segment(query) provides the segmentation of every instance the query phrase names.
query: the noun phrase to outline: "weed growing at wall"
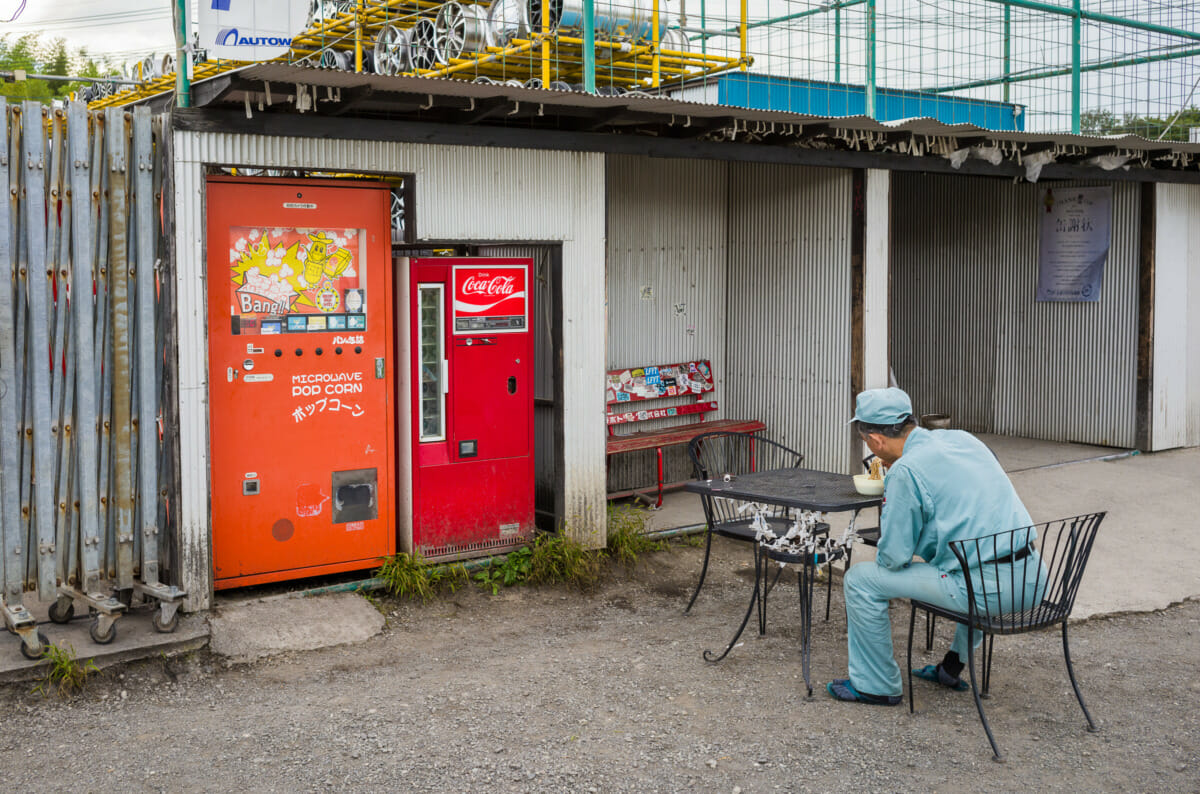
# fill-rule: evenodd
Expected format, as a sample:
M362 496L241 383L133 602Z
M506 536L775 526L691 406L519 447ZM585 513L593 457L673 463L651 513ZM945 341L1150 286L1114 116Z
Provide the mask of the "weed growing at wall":
M426 602L443 590L456 591L467 579L467 573L461 564L442 566L434 566L427 564L418 551L411 554L401 552L385 560L380 569L376 572L376 576L385 581L385 589L391 594L402 597L419 599Z
M82 690L91 676L99 672L93 658L81 663L77 658L73 646L61 647L50 643L46 648L43 659L45 663L45 674L33 688L32 693L47 696L54 694L65 697Z
M666 542L652 539L644 534L646 522L644 511L636 506L626 505L610 506L608 510L608 528L607 551L610 557L628 568L635 567L639 553L664 550L669 547Z
M501 588L526 584L539 585L564 584L586 590L596 585L612 568L611 563L618 563L627 570L636 566L640 554L667 549L671 546L667 541L651 539L645 535L646 520L644 510L634 506L622 505L608 508L608 542L604 549L589 549L573 538L567 528L556 534L539 534L531 544L496 558L469 574L461 564L439 566L427 564L418 553L412 555L401 553L386 559L376 576L385 581L385 587L392 595L429 601L444 589L454 590L468 580L495 595Z
M585 589L592 587L600 580L604 569L603 564L604 552L585 548L564 532L558 534L539 536L531 548L529 582L538 585L563 583Z

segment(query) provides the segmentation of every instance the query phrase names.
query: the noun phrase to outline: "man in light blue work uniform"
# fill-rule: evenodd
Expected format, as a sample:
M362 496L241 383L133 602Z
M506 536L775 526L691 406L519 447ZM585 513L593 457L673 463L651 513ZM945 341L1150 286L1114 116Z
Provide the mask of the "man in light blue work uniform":
M1033 524L1029 514L992 452L972 434L956 430L927 430L917 426L908 394L897 388L867 390L858 395L853 421L863 441L889 468L886 478L876 561L854 564L843 578L848 622L849 678L832 680L826 688L838 700L894 706L902 701L902 674L893 656L892 629L887 607L892 598L913 598L965 613L967 594L964 573L947 544L952 541L976 538ZM960 691L968 687L959 677L968 657L966 628L959 624L952 647L940 664L913 671L920 677ZM1034 553L1027 548L999 550L1017 562ZM1000 600L1011 601L1013 593L1000 593ZM982 636L975 632L976 645Z

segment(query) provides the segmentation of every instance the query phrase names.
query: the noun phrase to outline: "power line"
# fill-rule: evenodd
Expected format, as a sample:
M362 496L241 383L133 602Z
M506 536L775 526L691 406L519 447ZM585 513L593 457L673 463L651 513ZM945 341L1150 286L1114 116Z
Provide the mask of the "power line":
M13 30L14 32L40 30L49 28L64 29L77 29L116 25L125 25L130 23L162 20L168 22L171 18L170 9L142 9L125 12L111 12L97 15L72 17L68 19L51 20L7 25L5 30Z
M4 20L4 22L9 23L15 22L21 15L25 9L27 0L21 0L19 7L15 10L11 18L7 20Z

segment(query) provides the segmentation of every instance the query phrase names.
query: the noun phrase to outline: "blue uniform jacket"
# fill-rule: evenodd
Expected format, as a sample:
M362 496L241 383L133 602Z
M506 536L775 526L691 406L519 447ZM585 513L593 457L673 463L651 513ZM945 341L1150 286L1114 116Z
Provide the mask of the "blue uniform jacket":
M965 431L915 428L906 439L901 457L890 469L886 477L881 520L881 533L876 560L882 567L893 570L909 565L915 555L932 564L944 573L958 573L960 565L948 546L951 541L975 538L1033 524L1030 516L1007 476L990 450L979 440ZM995 557L1001 557L1015 550L997 547ZM968 560L971 567L978 561Z

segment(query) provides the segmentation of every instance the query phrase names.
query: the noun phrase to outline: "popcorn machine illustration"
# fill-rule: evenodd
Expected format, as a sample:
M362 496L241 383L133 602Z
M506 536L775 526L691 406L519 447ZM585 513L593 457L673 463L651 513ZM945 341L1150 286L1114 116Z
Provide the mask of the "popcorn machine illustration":
M410 260L413 467L412 472L413 546L429 559L462 558L518 546L531 539L534 531L534 336L529 326L532 315L531 259L425 258Z
M390 193L387 186L364 182L211 179L207 187L208 226L207 230L211 497L214 579L216 589L371 567L395 550L395 524L392 509L394 473L394 406L392 361Z

